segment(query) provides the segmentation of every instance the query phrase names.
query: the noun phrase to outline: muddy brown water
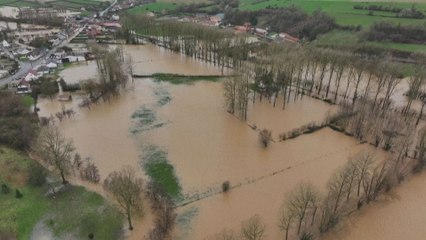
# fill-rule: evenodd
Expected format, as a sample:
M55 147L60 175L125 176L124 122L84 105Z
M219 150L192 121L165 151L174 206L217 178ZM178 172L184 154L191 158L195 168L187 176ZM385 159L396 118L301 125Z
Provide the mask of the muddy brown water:
M425 239L426 231L424 224L426 217L426 208L425 204L426 198L426 189L424 185L426 181L426 173L413 176L413 177L399 186L382 200L371 205L359 212L355 214L335 230L324 237L323 240L332 240L336 239L347 240L356 240L360 239L371 240L390 240L409 239L418 240Z
M65 108L73 108L77 113L74 118L65 120L58 124L64 134L73 139L77 149L83 157L90 156L99 168L102 178L126 164L138 169L139 175L145 177L139 163L145 144L153 144L165 150L182 187L182 192L188 199L203 198L188 205L178 208L178 221L174 239L207 239L226 228L239 233L241 222L256 214L260 216L266 225L267 239L278 239L282 237L277 226L279 210L289 192L301 182L311 182L320 189L324 190L327 180L335 170L346 163L349 157L362 150L375 151L371 146L359 144L351 138L327 128L314 133L283 142L277 142L278 134L312 122L319 123L336 110L334 106L306 97L294 103L288 104L285 111L281 110L281 102L275 108L265 101L249 108L249 114L247 123L242 122L225 111L221 82L200 81L190 85L172 85L168 83L158 83L150 79L137 79L116 99L93 106L91 110L77 108L81 97L74 95L74 101L65 104ZM125 48L126 52L130 52L136 65L135 74L150 74L158 72L185 74L218 74L219 70L210 65L151 46L131 46ZM135 131L135 120L130 116L142 106L155 112L155 121L165 123L161 127ZM72 82L96 76L95 62L70 67L60 74ZM250 128L248 124L272 130L275 141L266 149L259 144L257 132ZM137 221L134 232L129 235L129 239L139 239L146 234L151 225L151 216ZM41 116L48 116L61 110L61 103L44 99L39 104ZM221 185L227 179L234 188L227 194L219 194ZM377 153L377 158L384 159L384 153ZM169 97L171 101L159 102Z

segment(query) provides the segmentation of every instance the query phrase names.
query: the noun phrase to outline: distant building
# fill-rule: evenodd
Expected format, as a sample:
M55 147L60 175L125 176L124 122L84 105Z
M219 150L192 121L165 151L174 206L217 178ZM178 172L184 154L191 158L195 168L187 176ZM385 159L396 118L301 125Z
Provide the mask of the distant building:
M280 39L281 37L281 40L291 42L296 43L300 41L298 38L294 37L287 33L280 33L279 36Z

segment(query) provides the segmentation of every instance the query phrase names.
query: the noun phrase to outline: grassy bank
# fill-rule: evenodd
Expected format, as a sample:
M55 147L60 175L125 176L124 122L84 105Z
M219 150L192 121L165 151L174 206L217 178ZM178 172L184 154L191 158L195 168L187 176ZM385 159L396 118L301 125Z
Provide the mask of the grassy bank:
M213 75L211 76L207 75L197 75L199 76L192 75L194 76L188 75L173 74L159 73L154 73L156 74L140 76L136 75L133 77L153 78L157 81L162 81L169 82L173 84L190 84L197 81L214 81L212 82L219 81L222 77L223 76Z
M19 239L29 239L35 225L40 220L45 219L44 223L50 231L54 233L56 237L60 238L65 235L71 235L78 239L86 239L89 233L93 233L99 239L117 239L121 233L122 223L122 218L118 211L103 199L100 195L86 190L82 187L68 186L63 192L55 194L55 198L48 197L44 194L50 189L44 183L39 186L34 184L34 169L44 169L32 160L28 158L25 154L5 147L0 147L0 184L5 184L10 189L9 193L0 192L0 239L4 236L13 236ZM15 198L15 192L17 188L22 194L22 198Z
M181 196L181 187L178 179L175 174L174 168L168 161L167 157L167 153L158 147L153 145L145 147L143 157L141 162L144 169L148 176L150 176L151 180L160 185L167 194L175 200L180 200Z

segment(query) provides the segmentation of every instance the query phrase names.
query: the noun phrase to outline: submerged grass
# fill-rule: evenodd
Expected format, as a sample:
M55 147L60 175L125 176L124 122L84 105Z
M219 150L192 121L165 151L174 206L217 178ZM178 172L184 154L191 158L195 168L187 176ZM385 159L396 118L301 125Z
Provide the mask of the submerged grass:
M211 81L215 82L220 80L221 76L191 76L187 75L173 74L157 73L152 75L153 78L157 81L162 81L169 82L173 84L190 84L197 81Z
M166 193L176 201L181 200L181 187L178 179L175 174L174 168L168 161L167 157L167 153L157 146L153 145L150 145L144 148L144 153L142 157L142 165L146 172L150 177L152 181L156 182L160 186L161 186Z

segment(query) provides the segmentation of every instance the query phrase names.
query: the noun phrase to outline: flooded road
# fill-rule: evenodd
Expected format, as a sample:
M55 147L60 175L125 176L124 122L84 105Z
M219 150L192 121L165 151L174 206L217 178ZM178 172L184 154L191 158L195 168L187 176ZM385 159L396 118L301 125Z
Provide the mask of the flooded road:
M327 181L333 172L340 166L344 165L349 157L365 149L374 150L368 145L360 145L351 138L327 128L311 134L301 136L293 140L278 142L277 135L312 122L321 123L336 110L335 106L307 97L287 105L286 110L282 110L278 102L276 108L265 101L249 108L247 122L243 122L225 111L223 94L221 82L200 81L189 85L175 85L165 82L156 82L151 79L137 79L117 98L91 106L91 110L77 108L82 98L74 94L74 100L64 105L66 109L73 108L77 113L75 117L64 120L58 124L64 134L73 139L78 152L84 157L91 157L99 168L102 180L111 172L119 169L124 165L131 165L145 178L140 162L147 145L157 146L167 152L167 159L172 166L182 188L183 202L201 198L201 200L178 208L177 229L174 239L206 239L221 231L225 227L239 233L241 222L258 213L266 225L267 239L278 239L282 237L277 226L279 209L288 193L301 182L311 182L320 189L324 189ZM134 72L142 75L160 72L194 75L207 74L218 74L219 70L213 66L152 46L125 46L125 52L130 53L136 66ZM92 62L69 67L61 73L66 81L75 82L96 76L96 64ZM249 127L249 124L272 130L275 142L266 149L261 146L258 139L258 132ZM40 116L49 116L61 110L62 106L58 101L40 100ZM140 239L147 232L146 219L142 219L129 238ZM220 193L223 181L230 181L232 190L226 194ZM141 122L135 116L150 116Z

